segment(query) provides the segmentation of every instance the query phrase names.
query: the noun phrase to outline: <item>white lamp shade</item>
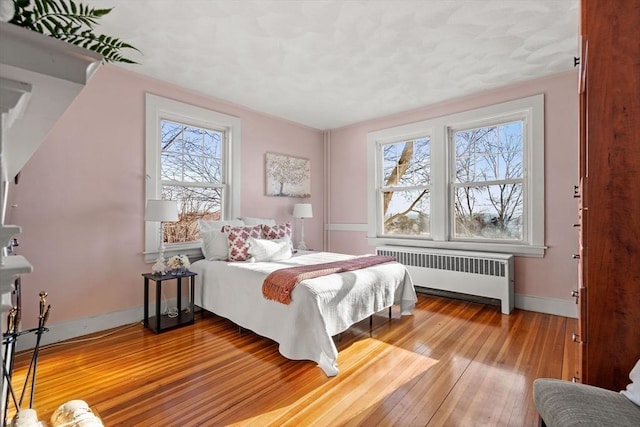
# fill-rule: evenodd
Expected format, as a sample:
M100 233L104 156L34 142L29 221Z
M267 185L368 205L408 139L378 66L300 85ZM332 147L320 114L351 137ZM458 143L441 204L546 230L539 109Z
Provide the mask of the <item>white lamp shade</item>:
M178 211L177 202L174 200L148 200L147 202L145 216L145 221L168 222L174 222L178 221Z
M310 204L295 204L294 207L293 213L293 217L300 218L311 218L313 217L312 210L312 205Z

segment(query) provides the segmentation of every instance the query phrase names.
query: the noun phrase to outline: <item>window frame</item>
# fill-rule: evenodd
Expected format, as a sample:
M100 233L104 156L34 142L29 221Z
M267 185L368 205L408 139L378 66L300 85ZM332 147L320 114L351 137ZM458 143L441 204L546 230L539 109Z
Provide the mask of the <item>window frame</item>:
M384 174L383 170L384 162L384 146L408 141L410 140L429 139L429 151L431 152L432 146L430 136L419 134L423 136L413 135L413 136L401 139L394 138L389 141L377 141L376 158L377 164L382 166L376 178L379 182L376 182L377 189L378 207L380 210L383 203L384 192L389 192L418 190L428 188L429 190L429 197L431 200L431 185L423 185L403 186L399 185L393 186L384 186ZM385 234L384 229L384 217L380 215L379 222L379 236L394 238L394 234ZM429 237L415 237L421 239L428 238L432 235L430 230ZM431 154L429 154L429 162L431 168Z
M526 244L529 240L530 227L524 226L522 232L522 241L513 241L498 239L477 238L469 237L456 237L454 232L455 216L455 192L456 188L467 187L479 187L487 184L482 181L473 181L473 183L462 184L457 184L455 175L456 165L456 148L455 133L461 131L472 129L485 128L495 126L500 126L509 123L522 122L523 148L523 178L506 180L494 180L492 185L498 182L517 181L521 182L523 186L523 201L525 201L529 188L526 184L527 182L527 174L529 169L527 161L530 154L526 148L526 141L530 141L528 131L531 126L529 115L522 111L514 111L516 112L504 114L484 120L474 122L473 126L469 126L466 122L462 127L454 126L447 126L447 135L450 155L448 159L450 163L449 168L449 211L450 241L459 241L493 243L501 244L506 241L515 244ZM530 213L528 209L523 209L522 219L524 224L528 224L528 220Z
M231 219L237 217L240 211L240 160L241 122L239 118L145 92L145 207L147 200L161 198L161 192L163 183L161 173L160 124L162 120L166 120L201 128L223 131L225 135L223 151L223 179L224 183L222 219ZM158 253L160 225L158 222L145 222L145 244L144 253L146 262L153 262L157 257ZM165 245L165 257L171 256L179 253L194 257L202 256L200 240L195 242L169 244Z
M542 257L546 248L544 244L544 94L539 94L523 98L390 128L369 132L367 136L368 180L368 218L367 235L369 244L373 246L387 245L408 246L509 253L516 255ZM451 136L453 130L482 127L514 120L524 119L523 163L525 184L523 189L525 204L523 215L526 219L523 231L523 242L510 241L453 239L454 210L453 205L454 178L455 142ZM382 167L380 149L381 144L418 137L430 137L431 148L431 186L430 193L431 213L431 238L402 237L383 235L380 191Z

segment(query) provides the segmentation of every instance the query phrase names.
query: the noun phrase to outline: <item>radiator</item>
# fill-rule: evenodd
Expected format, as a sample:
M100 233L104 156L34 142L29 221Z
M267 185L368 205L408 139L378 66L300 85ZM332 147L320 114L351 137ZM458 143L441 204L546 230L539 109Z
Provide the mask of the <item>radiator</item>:
M393 256L400 263L406 266L414 282L415 286L489 298L501 300L501 313L508 314L514 309L514 302L513 255L505 254L418 248L390 246L376 247L377 254Z

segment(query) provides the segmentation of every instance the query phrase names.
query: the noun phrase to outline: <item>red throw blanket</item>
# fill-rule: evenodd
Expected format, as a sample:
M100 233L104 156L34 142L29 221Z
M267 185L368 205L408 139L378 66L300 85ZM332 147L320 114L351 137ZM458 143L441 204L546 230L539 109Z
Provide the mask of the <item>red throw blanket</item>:
M304 280L331 274L355 270L364 268L375 265L395 261L395 257L374 255L361 257L340 261L310 265L305 265L294 267L281 269L274 271L267 276L263 282L262 291L265 298L287 304L291 303L291 293L297 284Z

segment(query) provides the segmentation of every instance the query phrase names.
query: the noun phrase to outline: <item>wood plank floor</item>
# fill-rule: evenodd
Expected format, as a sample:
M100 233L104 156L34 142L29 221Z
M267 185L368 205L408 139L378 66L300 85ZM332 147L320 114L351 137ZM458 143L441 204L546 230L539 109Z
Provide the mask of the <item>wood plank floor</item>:
M507 316L500 313L498 307L420 294L414 315L401 317L396 306L390 321L385 310L374 317L374 330L370 337L368 321L361 322L343 334L338 345L340 375L328 379L313 362L287 360L278 353L276 344L249 331L239 332L237 326L225 319L212 315L198 316L195 324L157 335L137 324L94 340L51 347L40 352L34 407L43 421L61 404L74 398L86 401L108 426L280 426L537 426L537 416L532 400L532 382L536 377L571 378L577 360L574 346L568 338L578 325L575 319L518 310ZM13 383L20 393L30 356L29 352L17 356Z

